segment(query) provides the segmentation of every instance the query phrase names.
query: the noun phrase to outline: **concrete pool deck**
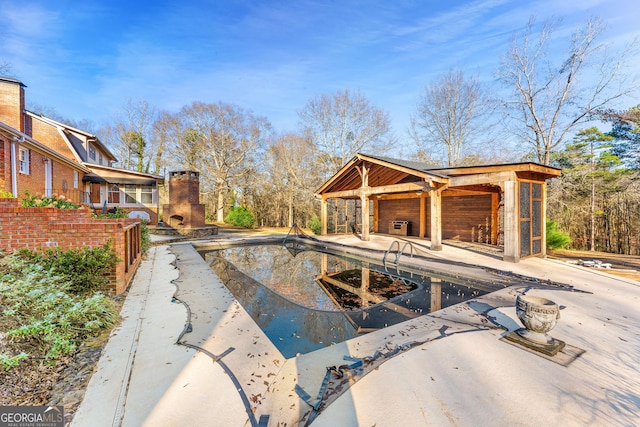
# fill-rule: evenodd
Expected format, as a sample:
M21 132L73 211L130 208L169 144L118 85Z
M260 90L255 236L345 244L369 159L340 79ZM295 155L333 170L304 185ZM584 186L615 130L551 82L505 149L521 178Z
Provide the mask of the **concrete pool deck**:
M367 360L341 379L332 374L313 426L538 425L636 425L640 423L640 283L596 270L533 257L516 264L503 262L493 257L446 245L442 251L429 253L429 257L476 265L573 286L575 291L551 287L515 286L323 349L289 359L284 358L188 242L153 247L137 273L122 309L123 323L114 330L88 386L85 399L71 421L74 426L193 426L303 425L312 415L312 407L299 396L306 393L311 404L315 403L329 367L354 363L345 356ZM528 294L549 298L561 305L561 318L551 334L582 355L571 361L570 354L552 361L501 340L507 332L521 327L514 308L515 296L526 289ZM387 249L393 238L374 235L369 243L352 236L333 236L322 239L356 248Z

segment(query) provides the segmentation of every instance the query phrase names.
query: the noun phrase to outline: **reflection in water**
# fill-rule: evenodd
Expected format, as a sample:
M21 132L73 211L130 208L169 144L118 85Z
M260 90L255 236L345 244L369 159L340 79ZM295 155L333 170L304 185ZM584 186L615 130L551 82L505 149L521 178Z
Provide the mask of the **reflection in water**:
M454 283L438 278L410 273L391 275L380 266L314 251L299 252L294 258L283 246L263 245L241 247L212 252L205 257L233 294L284 355L288 358L352 338L358 334L392 325L487 293L464 283Z

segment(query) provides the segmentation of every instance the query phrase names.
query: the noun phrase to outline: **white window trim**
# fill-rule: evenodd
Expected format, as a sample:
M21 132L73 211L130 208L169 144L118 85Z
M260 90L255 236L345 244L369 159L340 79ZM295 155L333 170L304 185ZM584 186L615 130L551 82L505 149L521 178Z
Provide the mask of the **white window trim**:
M78 171L73 171L73 188L77 189L79 185L79 175Z
M20 147L19 150L19 157L18 155L19 163L19 172L25 174L30 174L30 153L29 149Z

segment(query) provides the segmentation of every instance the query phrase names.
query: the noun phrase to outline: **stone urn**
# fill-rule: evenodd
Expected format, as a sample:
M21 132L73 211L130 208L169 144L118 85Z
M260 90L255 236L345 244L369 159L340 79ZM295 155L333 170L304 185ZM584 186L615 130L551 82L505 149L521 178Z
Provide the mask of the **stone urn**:
M516 331L521 337L525 339L541 345L552 345L555 340L546 334L554 328L560 316L560 311L558 305L554 302L548 299L540 297L527 295L518 295L516 301L516 313L525 328Z

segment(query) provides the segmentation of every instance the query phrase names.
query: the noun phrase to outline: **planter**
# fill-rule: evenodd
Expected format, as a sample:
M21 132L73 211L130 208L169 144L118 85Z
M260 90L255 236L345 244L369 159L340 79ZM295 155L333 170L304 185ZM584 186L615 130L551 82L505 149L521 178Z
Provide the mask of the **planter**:
M509 334L505 338L510 341L514 342L530 349L544 354L550 356L554 356L565 347L565 342L550 337L548 334L555 326L560 316L560 309L556 303L548 299L540 297L527 295L519 295L516 300L516 314L525 327Z
M551 344L553 340L547 333L555 327L557 321L560 317L560 311L558 305L554 302L545 298L526 295L519 295L516 300L516 313L525 328L517 331L520 336L540 344Z

